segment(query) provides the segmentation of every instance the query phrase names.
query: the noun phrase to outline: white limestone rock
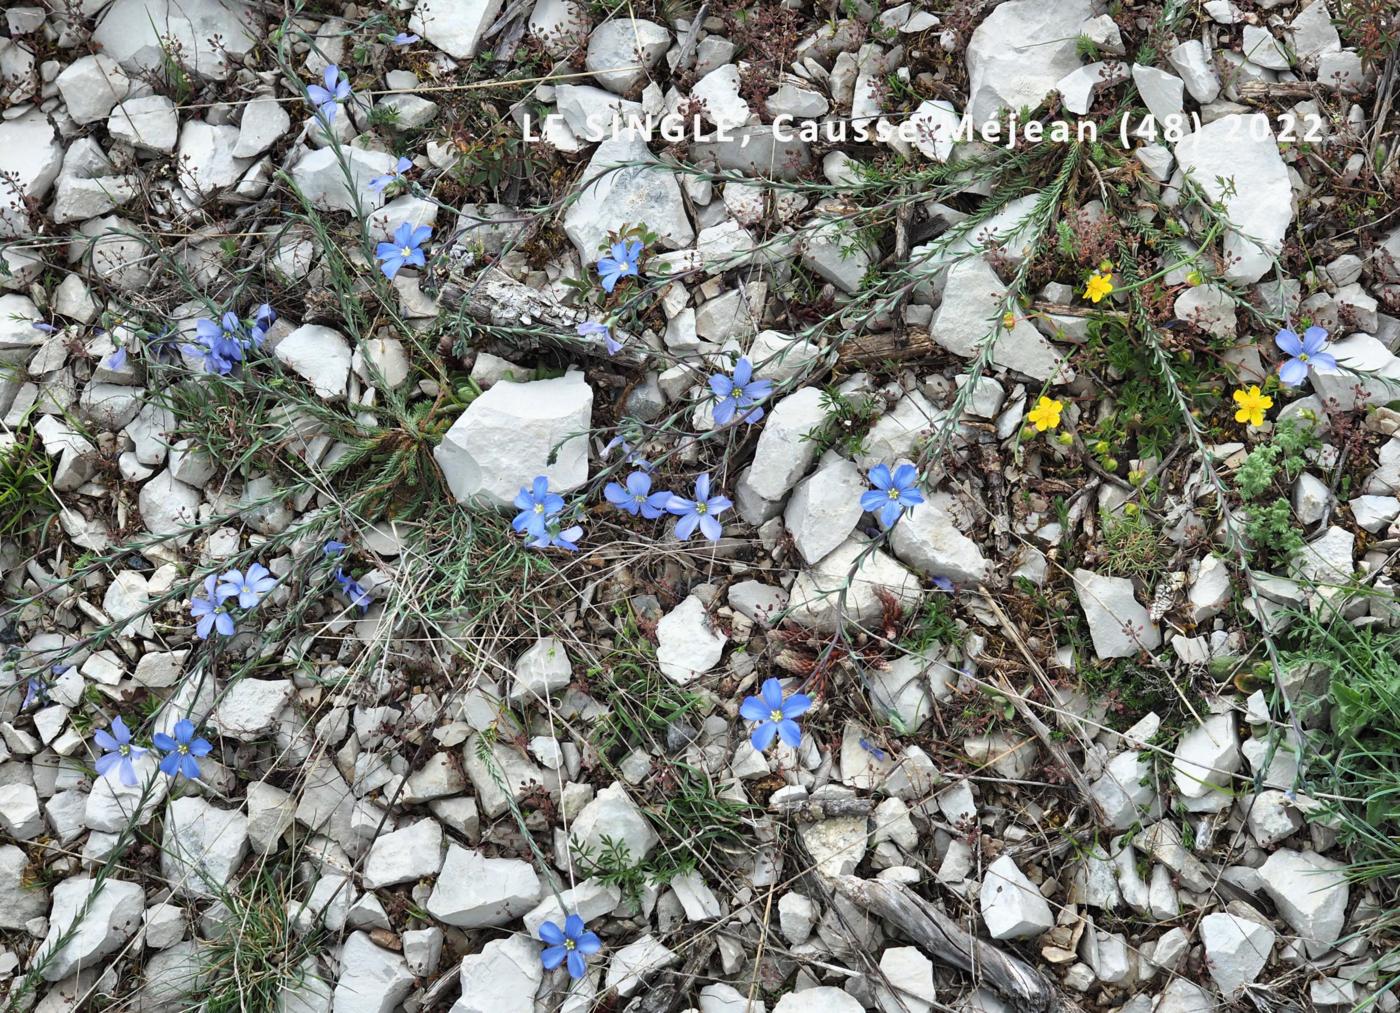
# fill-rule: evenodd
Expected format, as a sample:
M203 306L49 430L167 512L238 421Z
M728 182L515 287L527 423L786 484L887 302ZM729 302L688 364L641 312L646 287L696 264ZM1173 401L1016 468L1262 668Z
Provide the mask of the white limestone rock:
M1291 183L1268 117L1262 113L1225 115L1177 142L1174 152L1184 174L1198 185L1211 200L1222 202L1233 229L1227 230L1223 246L1227 262L1224 273L1227 280L1249 284L1261 279L1271 268L1293 216ZM1232 192L1226 196L1226 183L1232 184Z
M436 919L448 925L466 928L506 925L537 905L544 890L531 863L514 859L487 858L480 852L449 844L447 857L433 890L426 903L426 910Z
M1152 773L1152 765L1142 752L1131 750L1116 755L1106 766L1104 774L1091 784L1091 794L1102 808L1112 829L1125 830L1140 822L1145 824L1161 817L1162 805L1155 789Z
M722 130L731 130L747 123L752 114L747 101L741 97L739 70L736 64L726 63L709 72L697 82L691 90L692 99L701 102L706 120Z
M331 148L319 148L306 153L291 169L292 179L312 206L322 211L339 211L367 215L382 207L386 199L384 191L376 191L368 185L375 178L392 172L397 159L389 153L348 146L341 149L349 171L340 164Z
M1297 933L1311 958L1321 957L1338 941L1344 928L1349 895L1345 865L1316 853L1281 849L1271 854L1258 871L1265 890L1274 902L1281 917Z
M252 741L268 735L277 727L279 718L295 694L295 685L289 680L263 680L244 678L232 684L222 696L212 718L212 723L221 735L243 741Z
M29 859L25 852L12 844L0 844L0 930L22 930L31 919L45 916L49 910L48 891L39 883L26 882L26 871L29 865Z
M101 959L117 952L139 928L145 911L145 893L139 884L112 878L105 880L93 897L96 885L89 876L75 876L60 883L54 888L47 935L34 958L34 966L42 966L42 979L52 982L62 980L80 968L101 967ZM77 924L76 932L59 948L60 940Z
M993 363L1043 381L1068 382L1074 375L1066 360L1030 321L1018 315L1012 327L1007 330L1002 319L1006 287L986 259L979 256L959 261L948 268L941 302L930 325L930 336L935 343L959 356L970 358L975 356L987 335L996 329L992 358Z
M955 524L952 511L953 498L944 492L927 496L925 503L916 506L897 521L891 532L890 541L895 557L925 577L944 577L957 584L978 585L987 578L990 566L975 542L963 534Z
M546 698L566 688L572 679L572 668L568 654L563 644L554 637L543 637L520 655L514 666L514 675L509 692L509 698L512 702L519 703Z
M231 154L238 158L252 158L261 154L288 132L292 121L283 104L271 95L255 98L244 106L236 142Z
M224 80L230 71L230 60L241 61L263 36L262 25L253 8L239 0L117 0L107 8L93 33L93 42L128 72L162 72L172 50L178 54L181 67L207 79Z
M400 1004L414 984L414 977L401 955L375 945L367 933L357 930L347 938L341 950L340 959L341 970L333 996L334 1013L393 1013L401 1008Z
M570 828L570 844L575 851L586 854L595 861L604 851L603 837L608 837L624 846L632 864L640 863L661 842L648 820L628 794L625 785L615 782L607 788L603 789L584 807Z
M1246 986L1254 982L1269 959L1275 940L1275 933L1271 928L1258 922L1225 912L1214 912L1202 918L1198 929L1205 953L1206 966L1220 991L1228 1000L1242 994Z
M799 624L831 633L846 622L861 625L877 620L883 613L884 604L878 592L882 590L890 593L903 609L913 608L925 595L913 574L881 550L865 551L867 546L854 535L813 566L800 572L791 590L790 614Z
M770 501L781 500L807 471L816 455L817 443L804 437L825 420L821 391L816 385L802 388L776 402L768 413L745 481L754 493Z
M1097 658L1131 657L1141 650L1154 650L1161 645L1160 629L1136 599L1132 582L1124 578L1102 576L1080 567L1073 574L1077 598L1085 614Z
M418 0L410 18L410 30L458 60L468 60L475 56L483 36L500 13L503 0Z
M715 666L720 661L727 636L710 622L702 601L692 594L660 620L657 626L657 663L662 673L678 685L687 685Z
M478 953L470 954L463 958L460 970L461 996L448 1013L536 1013L535 996L543 979L539 945L533 938L513 934L504 939L487 942Z
M966 51L970 98L967 111L975 124L985 123L1001 109L1017 111L1023 106L1035 108L1053 91L1059 81L1081 64L1075 43L1089 20L1097 13L1091 0L1065 0L1049 5L1037 0L1011 0L996 7L973 32Z
M441 825L435 820L428 817L395 832L380 834L371 845L363 868L363 883L368 890L410 882L437 875L443 864Z
M132 84L116 61L107 55L100 53L81 57L71 63L60 73L55 81L69 114L77 124L86 124L106 118L116 104L126 98Z
M339 332L332 328L316 324L303 324L277 342L274 351L275 357L283 364L311 383L318 396L328 400L339 400L346 396L352 360L352 349L348 340Z
M783 515L784 524L801 556L809 564L814 564L834 550L850 536L861 516L860 497L867 487L864 477L853 463L842 458L834 458L797 484L789 499Z
M869 844L867 820L864 816L837 817L799 825L799 835L817 871L826 876L833 877L852 874L865 855Z
M1034 938L1049 930L1055 923L1050 907L1040 892L1020 870L1012 858L1004 855L987 866L979 892L979 903L983 919L992 938L998 940Z
M634 132L625 131L615 137L609 136L600 144L580 177L584 188L564 214L564 230L586 264L595 262L609 234L628 224L643 222L656 234L663 249L681 249L691 246L696 236L687 214L679 183L673 172L638 163L655 161L645 141Z
M818 986L788 993L779 998L771 1013L864 1013L862 1005L849 993L841 989L829 986Z
M62 165L65 149L47 116L35 109L13 119L0 121L0 177L7 181L0 189L0 239L31 235L26 199L41 203L57 178ZM0 299L24 298L16 296L5 296ZM41 337L37 331L30 335Z
M664 55L670 43L670 33L660 25L641 19L618 17L597 26L591 34L585 57L585 67L599 85L619 95L625 95L641 87L648 79L649 71Z
M185 796L172 800L166 809L161 858L162 875L168 880L176 893L195 898L212 898L218 896L237 870L248 850L247 818L239 811L215 807L199 796Z
M616 990L618 996L627 997L637 992L647 980L680 961L680 955L672 951L649 933L614 952L609 962L606 980L607 988Z
M463 766L475 789L477 803L486 818L493 819L507 811L512 797L518 802L531 785L542 785L544 775L540 768L515 747L499 742L493 743L490 750L495 762L489 766L478 758L477 751L480 737L474 734L463 746ZM500 774L506 786L505 792L496 782L493 770Z
M433 452L456 499L463 504L478 499L492 506L509 507L522 488L529 487L537 475L547 476L551 492L566 493L581 486L588 478L587 438L594 394L580 372L570 372L563 377L519 383L500 381L469 404Z
M138 496L138 508L143 522L149 534L169 537L174 545L184 545L191 536L190 528L198 522L198 511L202 498L199 491L175 479L168 470L162 470L143 485Z
M1242 760L1235 731L1235 716L1229 712L1206 717L1199 725L1182 736L1173 759L1173 776L1178 793L1187 798L1203 798L1215 789L1229 785Z
M176 155L177 177L186 194L197 204L202 203L216 191L228 189L236 185L252 163L251 159L235 157L232 153L238 138L238 129L228 125L216 126L200 120L187 120L181 129Z

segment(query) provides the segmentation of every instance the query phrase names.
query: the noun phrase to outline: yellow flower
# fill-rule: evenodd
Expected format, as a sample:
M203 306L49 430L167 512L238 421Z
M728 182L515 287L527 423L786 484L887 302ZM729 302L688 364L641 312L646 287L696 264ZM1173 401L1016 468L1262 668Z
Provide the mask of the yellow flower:
M1089 278L1084 296L1096 304L1113 291L1114 287L1110 275L1106 274L1095 273Z
M1043 432L1049 429L1056 429L1060 423L1063 404L1059 401L1041 395L1036 405L1027 415L1028 421L1034 425L1037 432Z
M1236 390L1232 397L1239 407L1235 413L1235 421L1253 426L1263 425L1265 413L1274 403L1272 398L1263 394L1257 384L1246 389Z
M1003 315L1002 321L1003 327L1007 330L1014 330L1017 320L1017 318L1013 312L1008 312Z

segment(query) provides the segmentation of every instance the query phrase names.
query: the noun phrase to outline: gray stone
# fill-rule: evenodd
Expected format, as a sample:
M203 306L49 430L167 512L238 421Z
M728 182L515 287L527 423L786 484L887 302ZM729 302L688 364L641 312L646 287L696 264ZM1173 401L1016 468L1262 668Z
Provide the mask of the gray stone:
M1296 932L1310 956L1317 958L1326 953L1340 938L1345 923L1349 892L1345 865L1315 853L1281 849L1270 855L1258 871L1265 890L1274 902L1281 917Z
M475 56L483 36L500 12L503 0L418 0L410 18L410 29L456 59L468 60Z
M998 940L1034 938L1049 930L1055 923L1050 907L1039 891L1024 875L1010 856L1002 856L987 866L979 892L980 911L991 938Z
M944 493L928 495L925 503L916 506L897 521L892 530L890 540L894 554L899 560L926 577L945 577L957 584L978 585L985 581L989 572L989 565L975 542L960 532L953 521L952 497Z
M375 945L367 933L356 931L345 940L340 957L341 972L334 993L334 1013L391 1013L401 1008L400 1004L414 984L414 977L400 955Z
M464 928L475 928L506 925L538 905L543 892L542 885L532 865L521 860L483 857L482 853L450 844L446 860L432 892L426 903L426 910L436 919L448 925Z
M363 868L363 883L366 889L375 889L410 882L437 875L443 864L441 827L435 819L422 819L405 828L378 836L371 845Z
M948 268L943 297L930 326L930 337L939 345L964 358L975 357L989 335L996 329L992 355L993 363L1039 380L1070 381L1074 375L1066 360L1030 321L1020 314L1008 331L1002 320L1007 288L984 257L973 257L961 261Z
M623 784L616 782L601 791L582 810L570 828L570 844L575 851L597 861L604 851L604 838L610 838L624 847L632 864L641 863L659 842L659 838L648 820L632 800Z
M1136 599L1132 582L1124 578L1102 576L1081 568L1074 572L1076 594L1087 621L1097 658L1131 657L1141 650L1154 650L1162 644L1160 630Z
M131 86L130 81L119 65L109 56L100 53L81 57L71 63L60 73L55 81L69 114L77 124L85 124L106 118L116 104L125 98Z
M128 72L163 72L172 52L177 53L181 67L207 79L224 80L230 70L230 60L241 63L263 36L261 22L251 7L240 0L117 0L108 7L94 30L92 40L104 54L116 60Z
M548 477L550 492L567 493L588 481L588 434L594 394L581 373L572 371L563 377L524 383L499 382L470 403L433 452L456 499L463 504L478 498L493 506L509 507L522 488L529 487L538 474Z
M837 457L797 484L790 497L783 516L784 524L803 559L809 564L814 564L834 550L850 536L861 516L860 497L867 487L864 477L852 462Z
M967 111L976 125L987 122L1001 109L1017 110L1040 105L1064 76L1081 65L1075 41L1096 12L1090 0L1067 0L1049 5L1037 0L1011 0L996 7L973 32L966 51L970 98Z
M915 577L895 560L878 549L871 550L859 539L852 537L810 568L799 573L791 591L791 616L801 625L831 632L848 622L862 625L878 619L884 614L884 604L880 591L890 592L902 608L911 608L922 599L923 593Z
M663 249L682 249L690 246L695 238L676 176L667 169L641 164L655 161L643 139L629 130L615 137L610 136L599 145L581 176L583 190L564 214L564 229L585 264L592 264L601 254L600 248L610 234L625 225L644 222L658 237Z
M1198 929L1205 953L1206 966L1220 991L1228 1000L1240 995L1248 985L1254 982L1269 959L1275 940L1275 933L1266 925L1225 912L1214 912L1202 918Z
M535 997L544 975L539 955L540 947L533 938L513 934L504 939L487 942L478 953L469 954L462 959L460 970L461 996L448 1013L536 1013Z
M338 400L346 396L353 352L349 342L340 332L325 326L314 324L303 324L277 342L273 353L281 363L311 383L317 395L325 399Z
M50 983L66 978L80 968L101 967L100 960L118 951L140 926L145 909L145 892L139 884L112 878L105 879L98 891L96 882L86 876L76 876L63 881L54 888L47 935L34 959L35 966L42 965L41 977ZM60 941L76 925L76 931L60 946Z
M648 71L664 56L670 42L670 34L664 27L645 20L620 17L605 22L594 29L590 37L585 57L585 67L599 85L619 95L626 94L641 87L649 77Z
M720 660L727 637L710 622L703 603L698 597L690 595L660 620L657 626L657 663L663 675L679 685L687 685L712 668Z
M247 818L240 811L216 808L197 795L175 799L167 806L161 856L161 871L176 893L195 898L216 898L234 875L248 850Z
M64 148L47 116L35 109L13 119L0 121L0 175L7 182L0 190L0 238L26 236L32 233L26 201L41 202L57 178L63 162ZM0 295L0 301L25 298ZM38 331L26 336L42 338Z

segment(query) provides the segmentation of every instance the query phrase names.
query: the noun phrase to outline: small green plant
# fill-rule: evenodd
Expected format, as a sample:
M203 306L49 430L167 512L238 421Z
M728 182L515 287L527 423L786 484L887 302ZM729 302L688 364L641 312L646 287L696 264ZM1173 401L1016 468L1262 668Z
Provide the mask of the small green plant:
M938 645L949 645L960 646L965 642L966 632L957 622L952 611L952 596L944 594L934 594L929 598L924 610L910 632L901 643L901 647L909 653L922 654L931 647Z
M1236 470L1234 480L1237 489L1245 500L1256 500L1272 487L1278 472L1277 461L1280 451L1278 447L1270 443L1261 445L1252 450Z
M58 508L50 486L51 463L36 434L28 431L7 444L0 443L0 538L35 529L56 513Z
M856 456L863 452L863 442L871 426L881 413L877 400L869 395L858 397L847 396L835 388L828 387L822 391L821 404L826 416L820 424L804 435L804 439L815 442L819 454L835 448L845 456Z
M1162 571L1168 556L1168 548L1158 524L1141 510L1125 511L1120 515L1106 513L1101 515L1102 539L1102 553L1106 572L1118 576L1149 578Z
M1251 508L1244 529L1246 538L1249 543L1251 556L1266 555L1278 559L1286 559L1303 547L1304 542L1293 521L1291 507L1288 501L1280 498L1269 503Z

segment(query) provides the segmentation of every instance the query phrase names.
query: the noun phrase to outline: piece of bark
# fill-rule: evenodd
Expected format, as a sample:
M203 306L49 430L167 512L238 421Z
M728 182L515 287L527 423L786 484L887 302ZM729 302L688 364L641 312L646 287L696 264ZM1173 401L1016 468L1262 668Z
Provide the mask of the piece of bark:
M1079 1010L1078 1006L1061 995L1050 980L1018 957L1001 951L970 934L926 900L901 883L842 876L835 879L835 888L853 903L893 925L935 959L978 976L980 982L1007 999L1018 1013L1068 1013Z

